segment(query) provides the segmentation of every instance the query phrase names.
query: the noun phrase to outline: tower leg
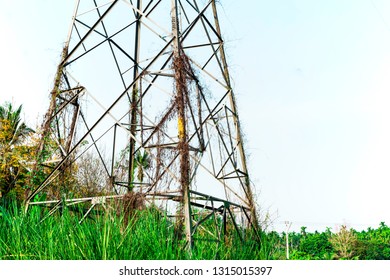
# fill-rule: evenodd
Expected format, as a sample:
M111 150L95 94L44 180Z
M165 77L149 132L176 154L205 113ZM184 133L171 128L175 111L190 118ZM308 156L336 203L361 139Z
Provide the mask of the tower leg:
M185 57L180 45L179 33L177 0L171 0L172 31L174 38L174 50L173 55L174 59L173 62L176 90L176 104L178 112L178 134L179 140L178 147L180 155L180 182L182 193L182 213L184 220L184 228L186 239L188 244L188 248L192 248L193 241L192 240L192 228L190 200L190 190L189 161L189 149L188 138L186 128L187 123L186 114L186 103L188 100L187 75L185 69L186 62Z

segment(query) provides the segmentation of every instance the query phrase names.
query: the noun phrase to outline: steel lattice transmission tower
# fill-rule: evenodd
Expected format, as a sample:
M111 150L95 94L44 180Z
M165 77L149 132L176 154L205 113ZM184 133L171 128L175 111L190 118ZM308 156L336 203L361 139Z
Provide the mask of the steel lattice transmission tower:
M57 71L51 96L51 102L44 121L35 172L49 175L34 176L39 186L30 193L25 206L41 204L51 205L53 212L64 204L91 203L88 211L110 199L120 199L127 192L139 193L149 201L165 207L181 224L190 245L198 230L206 220L222 217L225 226L219 229L217 239L226 231L226 220L230 219L238 231L241 223L257 229L255 205L247 168L236 105L228 70L215 0L117 0L111 1L77 0L72 22ZM78 162L91 153L95 159L92 164L100 166L105 173L99 176L100 183L108 190L108 194L100 197L67 197L69 180L76 180ZM38 202L33 200L37 195L53 188L50 199Z

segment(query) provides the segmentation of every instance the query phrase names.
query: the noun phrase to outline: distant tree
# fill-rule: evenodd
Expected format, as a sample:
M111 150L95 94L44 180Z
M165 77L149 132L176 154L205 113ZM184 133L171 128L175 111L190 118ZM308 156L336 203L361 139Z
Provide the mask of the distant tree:
M306 237L307 233L306 231L307 227L303 226L301 228L301 235L304 237Z
M332 235L329 239L329 240L333 247L336 253L335 256L336 259L353 259L356 255L356 247L358 243L358 240L356 235L353 230L348 230L346 226L344 224L336 234L332 234Z
M95 157L93 153L87 152L78 160L76 165L73 171L76 181L73 186L69 186L71 190L74 195L79 197L96 196L108 194L111 190L111 186L109 180L110 179L104 166L100 158Z
M151 168L151 161L150 156L147 151L142 151L144 152L138 151L134 156L134 163L132 166L132 170L129 170L129 159L128 161L130 151L129 147L122 150L117 161L116 160L115 167L116 172L115 176L116 180L123 181L127 181L130 172L131 176L133 180L127 187L127 192L132 192L135 185L134 183L135 179L135 175L139 183L143 183L145 178L145 172ZM137 169L137 174L134 173Z
M329 237L328 237L327 233L320 233L316 231L315 233L307 233L305 237L301 239L299 247L299 250L303 252L312 259L318 258L319 259L323 258L325 255L329 255L333 253L333 250L332 245L329 241Z
M140 183L142 183L144 179L144 173L150 166L150 159L149 155L145 150L142 154L139 150L138 154L137 152L134 159L135 163L136 168L137 166L137 179L138 179Z
M28 161L31 151L30 147L26 145L26 141L28 138L34 131L25 124L21 119L22 105L15 109L12 104L8 102L1 106L0 107L0 196L7 195L10 191L22 188L22 179L27 175L27 170L25 166L25 162Z

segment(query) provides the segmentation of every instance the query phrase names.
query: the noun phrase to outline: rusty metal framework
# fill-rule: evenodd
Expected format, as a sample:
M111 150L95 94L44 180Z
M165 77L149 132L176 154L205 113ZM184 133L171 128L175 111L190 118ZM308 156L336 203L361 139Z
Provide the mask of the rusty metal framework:
M223 228L218 228L218 234L209 236L213 240L219 240L226 230L226 220L230 220L239 233L243 225L257 229L255 203L247 168L239 119L225 55L218 15L218 5L215 0L77 0L70 30L64 47L51 94L51 102L42 127L42 133L35 170L46 170L36 189L30 193L26 201L26 209L33 205L50 205L52 213L63 205L90 203L83 220L95 206L104 205L107 200L120 198L130 192L139 193L150 202L164 208L181 223L188 243L192 244L196 238L196 233L205 221L220 218L224 221ZM94 158L93 164L99 166L103 172L99 177L99 185L106 195L80 198L69 197L69 178L65 175L69 173L76 178L78 162L89 156ZM55 189L46 201L35 201L34 197L51 189Z

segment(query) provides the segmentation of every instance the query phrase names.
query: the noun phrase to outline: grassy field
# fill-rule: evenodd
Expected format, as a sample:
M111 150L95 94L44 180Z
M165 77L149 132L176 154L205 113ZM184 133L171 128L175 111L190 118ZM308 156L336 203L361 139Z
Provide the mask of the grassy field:
M81 214L66 208L43 220L49 211L35 206L25 215L17 205L7 206L0 203L0 260L186 260L190 259L199 260L252 260L261 259L286 260L286 233L264 232L260 233L260 242L253 237L250 232L246 232L246 239L243 243L234 231L220 242L196 240L190 255L187 250L183 239L177 238L174 223L160 212L154 209L137 210L130 216L119 215L115 212L105 212L100 215L94 215L79 224ZM289 245L290 259L306 260L352 259L359 260L390 260L390 228L385 223L381 223L377 229L370 228L361 232L345 228L338 232L306 232L304 226L299 233L293 232L289 233ZM212 227L208 228L206 222L204 231L212 232ZM197 231L196 238L202 238L202 231Z
M42 221L43 214L41 208L34 208L25 215L18 206L0 210L0 259L7 260L118 260L122 259L149 260L195 259L202 260L223 259L261 259L268 258L265 246L259 246L258 242L250 239L243 243L236 236L230 236L229 241L220 243L201 241L196 242L191 255L184 249L185 245L183 241L176 238L173 224L165 217L155 211L147 210L137 211L126 225L123 216L105 214L91 219L87 219L79 225L79 217L66 209L62 213L62 215L56 214Z

